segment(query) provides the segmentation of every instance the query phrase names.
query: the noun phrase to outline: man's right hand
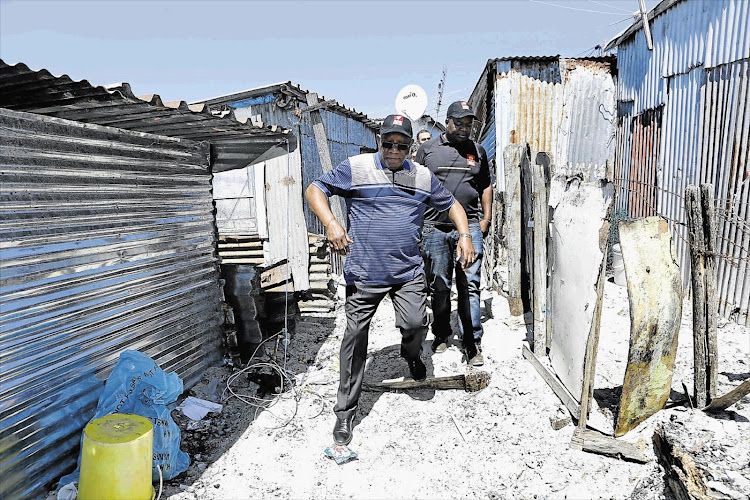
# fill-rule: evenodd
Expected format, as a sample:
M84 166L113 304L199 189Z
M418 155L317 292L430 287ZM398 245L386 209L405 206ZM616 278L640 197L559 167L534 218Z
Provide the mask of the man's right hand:
M332 249L340 255L345 255L349 253L349 244L354 242L350 239L346 231L336 219L331 220L326 227L327 240Z

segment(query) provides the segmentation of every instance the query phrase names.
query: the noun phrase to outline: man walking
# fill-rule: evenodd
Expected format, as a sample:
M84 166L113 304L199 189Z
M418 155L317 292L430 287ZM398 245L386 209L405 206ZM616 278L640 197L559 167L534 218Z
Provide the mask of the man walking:
M464 233L468 234L469 228L464 209L428 169L405 160L412 142L412 126L408 118L400 115L388 115L381 128L381 144L379 152L351 157L310 185L306 191L306 197L312 210L325 226L328 241L333 250L347 256L344 267L344 276L347 284L345 306L347 325L340 351L340 383L334 412L337 418L333 432L336 444L348 444L352 438L352 427L361 390L367 352L369 325L379 303L388 294L393 302L397 326L401 332L401 356L406 359L412 378L419 380L426 378L426 367L420 358L421 346L426 334L426 282L419 243L425 209L430 207L438 213L443 213ZM348 229L344 229L334 217L327 198L332 195L345 197L348 219ZM457 253L468 267L475 259L475 250L468 238L462 238L457 245Z
M458 101L449 105L446 122L446 132L422 145L415 158L416 162L425 166L433 173L464 207L469 222L470 234L477 259L468 267L454 266L457 242L461 241L464 231L451 223L447 217L435 210L426 210L423 234L423 245L434 319L432 326L434 337L432 348L435 353L445 352L451 334L450 321L450 295L455 267L459 333L469 366L481 366L485 362L481 350L481 340L483 333L480 308L480 285L483 235L488 231L492 212L492 189L487 156L484 148L469 138L475 114L465 101Z

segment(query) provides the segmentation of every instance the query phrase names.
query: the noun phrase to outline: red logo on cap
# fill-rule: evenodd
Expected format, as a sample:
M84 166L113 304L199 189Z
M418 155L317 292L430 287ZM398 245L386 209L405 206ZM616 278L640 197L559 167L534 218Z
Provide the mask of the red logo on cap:
M467 154L467 165L471 167L472 167L476 165L475 156L473 155Z
M393 124L396 125L403 125L403 117L399 115L395 115L393 119Z
M461 104L463 109L468 110L470 109L469 106L467 102L462 101Z

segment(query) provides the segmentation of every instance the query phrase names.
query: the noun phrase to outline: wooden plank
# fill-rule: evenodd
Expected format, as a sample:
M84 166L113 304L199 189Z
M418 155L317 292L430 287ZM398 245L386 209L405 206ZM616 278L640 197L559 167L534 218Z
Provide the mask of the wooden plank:
M549 281L550 295L548 305L550 311L551 337L549 346L549 358L552 367L569 392L578 398L582 395L586 355L592 330L596 325L600 312L598 307L602 268L605 259L607 228L606 218L612 206L614 188L610 182L583 183L578 175L570 178L560 174L551 181L549 206L554 209L550 226L550 249L548 257L551 270Z
M576 399L565 387L551 368L546 358L537 358L529 348L526 342L522 342L522 354L524 358L528 360L547 384L576 419L580 419L580 406Z
M331 171L334 167L331 160L327 137L323 120L319 108L310 112L310 116L323 172L326 173ZM332 196L329 201L334 216L343 227L346 227L346 219L341 206L341 203L338 196ZM311 92L306 95L307 106L318 106L318 94Z
M641 438L637 444L635 444L623 441L607 436L593 430L577 428L574 432L571 442L571 448L577 449L622 459L639 463L646 463L652 460L644 454L645 442Z
M511 316L523 316L523 306L521 296L521 199L520 170L521 158L524 148L517 144L511 144L504 149L505 195L505 223L508 272L508 300Z
M722 396L712 400L708 406L704 408L704 411L713 412L722 411L738 401L750 392L750 378L744 381L737 387L732 390L728 393Z
M707 375L707 401L709 402L717 395L718 359L717 323L718 309L717 280L717 267L716 246L717 228L714 204L714 189L712 184L702 184L701 189L701 200L704 231L704 244L706 252L704 256L705 276L704 274L706 302L706 319Z
M592 323L586 347L586 353L584 361L584 375L582 385L581 400L581 417L578 423L578 430L585 430L592 399L594 386L600 327L600 323L602 304L603 288L605 279L606 261L606 254L600 264L599 278L596 285L596 300ZM600 238L600 248L605 249L607 244L607 238L609 231L610 223L605 219L599 234ZM609 209L606 219L612 214Z
M675 250L667 221L660 217L649 217L645 219L619 222L620 242L627 280L627 287L630 305L631 326L628 359L615 430L615 436L621 436L664 407L669 397L674 369L682 310L682 288L679 268L676 262Z
M280 293L287 292L292 293L296 290L294 288L294 284L291 280L290 282L285 283L272 287L265 289L264 288L264 292L271 293Z
M260 272L260 284L262 289L266 289L274 286L291 279L290 269L286 261L282 261L271 267L263 270Z
M534 222L532 216L534 202L533 197L531 156L528 143L521 154L520 174L521 180L521 294L523 313L531 312L533 308L534 284L533 278L534 266Z
M705 313L706 307L705 303L704 252L704 238L700 190L694 184L685 188L685 205L687 217L691 262L693 321L694 365L694 396L697 407L705 407L707 402L706 393L706 326Z
M533 309L534 353L538 356L547 356L547 239L548 217L548 205L547 186L544 169L544 165L535 164L532 169L533 201L533 220L534 224L533 237L533 247L534 251L533 264Z
M545 240L544 249L545 267L546 271L544 276L545 282L545 293L544 297L545 307L545 326L546 334L545 345L548 351L551 341L551 333L549 301L549 274L550 270L549 261L549 222L550 218L549 199L549 192L551 177L552 162L550 156L545 152L538 152L535 163L541 167L544 178L545 185L544 196L544 207L546 211L544 215L544 228Z
M221 257L220 260L222 264L243 264L264 265L264 258L239 258L233 257L227 258Z
M473 370L465 374L434 377L427 377L425 380L419 381L409 378L392 379L374 383L363 383L363 388L367 390L391 390L421 388L448 389L462 389L468 392L476 392L487 387L490 381L490 373L483 371Z

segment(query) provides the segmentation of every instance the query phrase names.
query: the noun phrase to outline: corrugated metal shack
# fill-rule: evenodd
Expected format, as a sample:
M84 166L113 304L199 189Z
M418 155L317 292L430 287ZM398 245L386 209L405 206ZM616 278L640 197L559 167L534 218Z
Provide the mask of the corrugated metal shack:
M156 95L147 102L133 96L127 84L109 89L0 61L0 151L2 184L0 202L0 440L0 498L33 498L46 495L46 485L74 467L81 429L93 415L101 389L121 351L134 348L150 356L165 370L178 372L187 388L197 381L207 367L220 361L223 319L216 252L216 233L211 192L211 169L229 169L249 163L289 139L285 132L241 124L232 117L222 119L181 102L166 107Z
M750 100L748 96L748 68L750 64L750 3L743 0L663 0L648 13L654 49L648 49L642 21L635 23L607 45L606 50L616 49L619 69L617 92L617 145L615 157L615 179L618 190L618 208L623 216L638 217L659 214L668 219L675 239L684 286L689 285L690 270L684 204L684 188L691 184L712 183L716 188L718 235L718 287L721 313L747 325L750 302L750 276L747 271L750 244L748 200L748 157L750 145Z
M284 82L247 90L202 101L213 113L220 114L230 112L259 124L271 124L292 130L296 136L295 152L289 156L265 161L241 171L217 177L215 185L220 235L239 241L246 236L250 242L254 236L262 239L265 264L269 266L288 258L296 292L322 285L310 285L311 281L325 283L331 269L334 274L341 273L341 260L337 255L331 256L313 255L314 261L309 260L308 235L324 235L324 229L303 199L304 190L323 173L312 113L305 110L312 104L318 111L325 131L328 149L333 167L350 156L377 149L376 136L380 126L365 115L313 94L290 82ZM223 262L233 262L232 256L222 253Z
M528 143L533 151L543 151L549 153L555 170L564 169L569 173L582 172L594 177L604 177L607 163L612 161L614 148L615 88L615 61L614 57L564 58L559 56L539 57L518 56L489 60L469 100L478 117L474 135L487 151L490 159L496 162L497 190L504 191L502 152L507 145Z
M588 180L606 177L613 162L615 127L615 93L616 61L614 57L564 58L557 55L546 57L507 57L489 60L469 99L470 104L477 114L473 136L486 149L495 178L495 199L492 232L485 244L484 270L492 287L503 287L497 265L504 261L502 194L505 190L503 151L510 144L529 144L534 158L534 152L546 152L550 155L552 172L580 173Z

